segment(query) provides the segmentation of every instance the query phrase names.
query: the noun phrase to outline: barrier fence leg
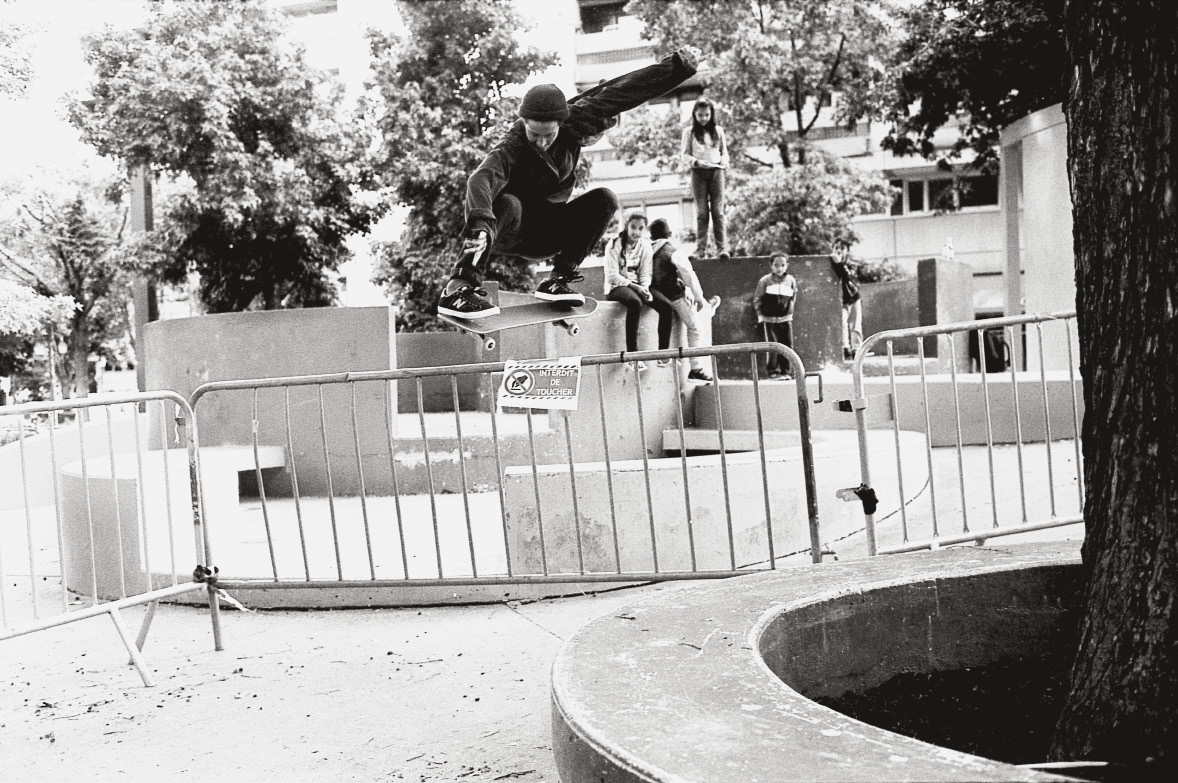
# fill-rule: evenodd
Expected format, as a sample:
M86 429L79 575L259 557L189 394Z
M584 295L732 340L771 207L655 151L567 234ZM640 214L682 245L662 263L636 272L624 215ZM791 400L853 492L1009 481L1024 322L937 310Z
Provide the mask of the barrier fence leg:
M145 686L154 687L155 683L139 650L136 646L117 608L112 607L108 612L130 656L132 662L141 676Z
M214 644L214 650L219 652L224 650L222 639L218 589L215 585L209 584L207 587L208 599Z
M136 641L136 648L142 652L156 611L158 607L158 601L152 601L147 604L146 611L141 623L138 635ZM134 664L133 659L128 662Z

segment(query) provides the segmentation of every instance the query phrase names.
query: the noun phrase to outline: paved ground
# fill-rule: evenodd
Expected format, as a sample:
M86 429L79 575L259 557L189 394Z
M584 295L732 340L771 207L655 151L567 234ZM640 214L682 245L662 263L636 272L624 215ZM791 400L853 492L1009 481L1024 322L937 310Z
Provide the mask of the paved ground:
M146 689L131 666L111 624L102 617L0 643L0 755L3 781L165 781L208 777L229 781L558 781L550 748L549 667L561 643L587 621L653 593L686 586L678 583L524 604L312 612L223 612L226 651L214 653L206 611L172 606L159 608L145 653L158 685ZM139 622L140 610L126 612L128 624Z
M223 614L226 651L214 653L206 611L166 605L157 614L145 653L158 684L144 689L107 618L100 618L0 643L0 781L167 781L193 777L263 781L557 781L550 745L549 668L561 643L587 622L657 592L691 588L686 582L537 602L415 609L244 612L228 610ZM1075 456L1064 446L1048 461L1042 447L1025 452L1025 487L1006 471L1018 457L1010 446L999 449L993 491L988 480L990 457L983 449L971 450L959 461L952 449L936 455L938 508L988 506L993 496L1007 518L1018 518L1022 496L1029 495L1031 519L1046 511L1048 478L1066 485ZM932 499L925 494L910 507L910 538L918 538L932 516L920 506ZM841 559L864 556L862 534L832 543ZM899 516L881 522L881 542L894 543L902 539ZM1079 526L1017 536L1023 540L1082 536ZM1061 489L1057 513L1070 512L1076 497ZM971 526L988 524L987 514L971 512ZM143 610L126 612L133 629ZM9 591L24 589L10 573ZM967 476L963 492L957 476Z

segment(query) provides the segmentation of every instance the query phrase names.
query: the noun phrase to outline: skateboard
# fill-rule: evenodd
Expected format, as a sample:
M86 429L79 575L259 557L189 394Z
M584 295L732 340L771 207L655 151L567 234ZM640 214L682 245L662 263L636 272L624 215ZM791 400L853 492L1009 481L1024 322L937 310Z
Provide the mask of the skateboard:
M572 321L588 316L595 311L598 303L595 299L587 297L583 306L567 302L538 301L527 304L503 307L499 314L481 318L464 319L438 313L439 319L478 339L487 351L493 350L497 344L497 333L503 330L545 323L554 323L562 327L571 335L578 335L580 326Z

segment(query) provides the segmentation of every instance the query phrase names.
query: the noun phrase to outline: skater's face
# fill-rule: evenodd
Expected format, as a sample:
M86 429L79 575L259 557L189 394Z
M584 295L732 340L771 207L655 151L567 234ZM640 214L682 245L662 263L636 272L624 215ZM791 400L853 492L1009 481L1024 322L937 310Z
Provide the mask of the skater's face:
M697 122L702 125L706 124L711 119L712 113L711 107L707 105L699 105L694 108L694 117Z
M539 150L547 150L555 141L559 131L560 121L541 121L529 119L524 119L527 141Z
M786 274L788 267L788 262L786 258L779 255L772 260L771 267L773 274L780 277Z

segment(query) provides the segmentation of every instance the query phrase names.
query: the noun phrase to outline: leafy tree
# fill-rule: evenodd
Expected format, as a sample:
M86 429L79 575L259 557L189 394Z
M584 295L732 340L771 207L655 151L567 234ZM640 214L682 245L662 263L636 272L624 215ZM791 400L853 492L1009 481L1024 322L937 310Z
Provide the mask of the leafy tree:
M459 252L467 177L515 118L519 100L508 96L508 90L553 63L553 56L519 45L516 35L523 25L510 0L427 0L400 5L407 30L403 36L369 33L375 76L369 87L374 120L381 133L381 173L395 200L407 209L404 232L399 240L382 245L376 281L387 287L399 309L398 327L408 332L436 329L436 302ZM507 288L520 290L531 284L531 270L513 258L505 263L492 257L486 274Z
M965 117L960 136L949 153L950 158L970 148L977 155L976 166L992 166L996 160L999 130L1010 122L1065 99L1068 75L1063 36L1063 0L926 0L903 11L905 36L896 48L892 63L896 73L894 98L886 115L893 126L883 145L898 154L918 153L931 158L938 154L931 138L937 130L959 116Z
M67 192L55 192L42 186L9 192L0 226L0 274L27 287L47 301L25 299L24 330L11 332L32 339L30 319L38 308L45 309L43 325L55 327L49 343L70 397L87 396L89 380L88 355L101 349L104 343L123 337L128 330L127 307L131 274L137 271L137 259L123 244L128 212L117 187L102 188L91 182L79 181ZM65 340L65 356L57 355L58 336Z
M1068 0L1065 6L1066 58L1062 67L1072 76L1065 110L1068 121L1068 165L1072 192L1079 344L1085 413L1082 432L1085 487L1083 563L1085 578L1079 648L1050 756L1057 759L1099 759L1139 767L1123 780L1170 780L1178 766L1178 481L1178 419L1172 413L1178 401L1178 363L1175 348L1175 304L1178 300L1178 232L1174 195L1178 190L1178 153L1172 128L1178 107L1178 6L1164 0Z
M34 378L33 361L34 345L37 340L47 337L51 345L54 336L65 329L75 308L75 302L68 296L42 296L31 288L0 277L0 377L14 378L13 391L32 386L37 390L43 385L40 378Z
M856 215L883 211L892 201L890 186L882 177L865 173L852 164L815 148L804 164L734 176L730 193L731 243L751 255L765 255L777 252L792 254L827 254L834 239L854 239L850 221Z
M286 35L283 17L261 0L228 3L194 0L182 3L156 2L143 28L129 32L107 31L87 41L87 58L97 73L90 101L72 101L70 119L99 152L132 166L145 164L191 184L169 207L164 228L158 236L168 262L161 271L166 282L179 283L191 269L200 274L200 294L207 308L216 312L330 304L336 291L329 273L348 257L347 236L366 231L380 213L352 189L370 183L362 125L341 120L336 114L341 92L321 80L304 61L303 52Z
M886 0L631 0L626 10L641 19L659 49L670 50L687 41L703 48L714 66L707 75L709 96L719 102L731 119L725 126L733 146L748 155L759 146L775 151L778 162L788 166L807 155L806 139L824 114L848 126L880 110L886 73L877 58L893 44L892 3ZM783 120L787 115L793 118L797 131L786 130ZM841 96L837 105L824 106L835 92Z
M0 16L0 97L10 96L15 97L24 94L30 79L31 71L30 53L27 44L27 37L30 31L27 26L15 23ZM9 0L5 0L0 5L0 14L3 14L3 6L8 5Z
M630 166L640 162L652 164L657 171L669 173L687 171L682 164L680 144L683 127L677 106L666 107L644 104L626 114L626 121L608 132L609 143L617 150L621 159ZM725 124L721 118L717 117L718 124Z

